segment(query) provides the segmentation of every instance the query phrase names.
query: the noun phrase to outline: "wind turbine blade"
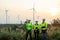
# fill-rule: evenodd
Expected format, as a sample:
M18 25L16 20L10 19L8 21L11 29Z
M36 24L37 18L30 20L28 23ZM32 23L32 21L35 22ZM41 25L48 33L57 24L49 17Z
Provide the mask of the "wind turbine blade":
M33 8L29 8L31 9L27 9L29 10L33 10Z

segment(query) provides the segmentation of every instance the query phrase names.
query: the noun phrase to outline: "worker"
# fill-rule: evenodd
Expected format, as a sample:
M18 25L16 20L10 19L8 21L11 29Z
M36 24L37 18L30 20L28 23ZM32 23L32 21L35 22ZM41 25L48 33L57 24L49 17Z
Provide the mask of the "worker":
M26 40L28 39L28 34L30 36L30 40L32 40L32 23L29 22L32 20L28 20L26 24Z
M33 39L38 40L39 40L39 26L38 21L35 21L35 23L33 27L34 29L34 34L35 38Z
M47 32L48 26L48 25L45 21L45 19L43 19L42 23L40 25L42 33L42 40L48 40Z

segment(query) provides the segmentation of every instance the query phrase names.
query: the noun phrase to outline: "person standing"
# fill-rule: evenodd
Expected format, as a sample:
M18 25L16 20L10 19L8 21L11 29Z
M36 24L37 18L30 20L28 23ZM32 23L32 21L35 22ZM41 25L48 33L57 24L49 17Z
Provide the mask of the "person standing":
M30 36L30 40L32 40L32 23L30 21L32 20L28 20L26 24L26 40L28 39L28 34Z
M35 23L33 27L34 29L34 37L35 35L34 39L36 40L39 40L39 26L38 21L35 21Z
M42 40L48 40L47 29L48 29L48 25L45 21L45 19L43 19L41 24L40 25L42 33Z

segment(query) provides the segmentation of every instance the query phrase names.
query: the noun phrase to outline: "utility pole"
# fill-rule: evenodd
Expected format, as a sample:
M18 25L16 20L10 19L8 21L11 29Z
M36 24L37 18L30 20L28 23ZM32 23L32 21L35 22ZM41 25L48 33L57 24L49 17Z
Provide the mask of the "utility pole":
M7 13L8 15L8 10L5 10L6 14L6 25L7 23L7 15L8 17Z

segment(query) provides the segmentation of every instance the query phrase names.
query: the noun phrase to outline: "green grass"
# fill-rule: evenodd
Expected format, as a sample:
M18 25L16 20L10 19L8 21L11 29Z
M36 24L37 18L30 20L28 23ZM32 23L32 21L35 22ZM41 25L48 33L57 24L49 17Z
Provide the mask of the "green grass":
M25 32L21 31L22 32L1 32L0 35L0 40L25 40ZM49 40L60 40L60 33L55 31L54 31L50 37L49 36ZM41 39L41 35L40 33L40 37ZM34 36L34 35L33 34L33 36Z
M23 29L19 31L12 31L10 32L8 31L8 29L1 32L0 32L0 40L25 40L26 32ZM60 40L60 30L55 30L55 31L49 31L49 33L48 34L50 34L48 35L49 36L48 38L49 38L49 40ZM34 34L32 30L32 39L34 39ZM41 39L41 33L39 34L40 35L40 39ZM52 30L53 30L53 29ZM50 35L50 36L49 35Z

